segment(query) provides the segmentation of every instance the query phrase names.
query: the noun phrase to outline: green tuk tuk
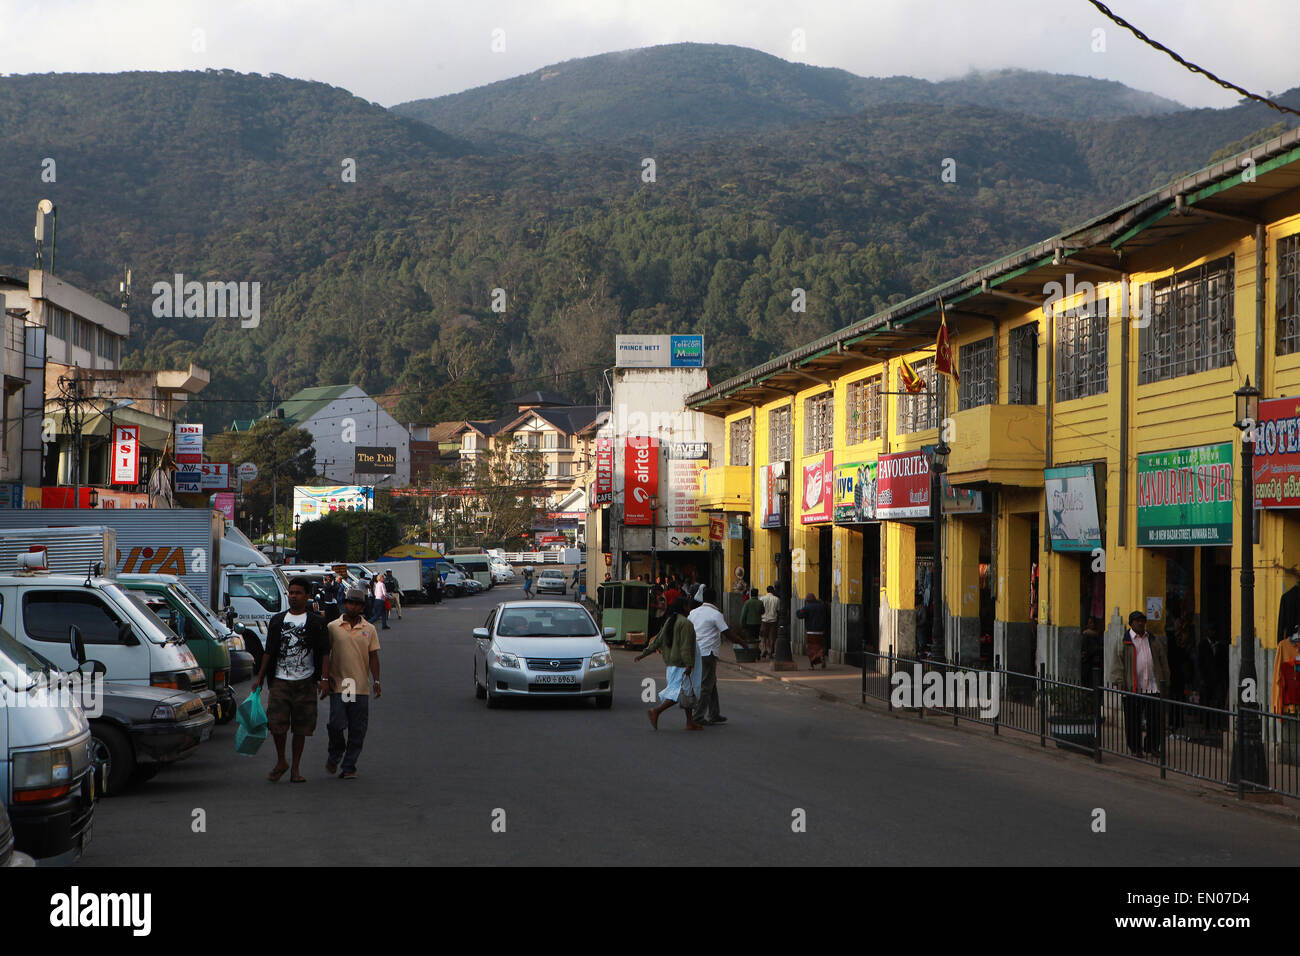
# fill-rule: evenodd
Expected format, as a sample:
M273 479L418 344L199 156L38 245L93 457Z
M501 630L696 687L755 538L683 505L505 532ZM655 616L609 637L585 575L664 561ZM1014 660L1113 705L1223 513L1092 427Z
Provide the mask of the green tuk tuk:
M643 647L647 642L650 612L649 606L651 587L648 583L632 580L626 581L606 582L600 586L601 627L614 627L615 635L607 640L612 644L616 643L629 647Z

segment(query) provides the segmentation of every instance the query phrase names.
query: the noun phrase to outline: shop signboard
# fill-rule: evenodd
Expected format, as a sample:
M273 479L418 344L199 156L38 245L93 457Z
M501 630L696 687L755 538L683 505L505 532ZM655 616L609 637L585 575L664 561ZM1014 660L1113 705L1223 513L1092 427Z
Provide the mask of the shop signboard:
M1092 465L1077 465L1044 469L1045 495L1051 550L1061 552L1079 551L1088 552L1104 547L1100 523L1095 470Z
M709 442L673 442L666 445L667 463L666 525L677 527L688 527L708 524L708 516L699 510L703 476L709 465Z
M930 493L931 473L929 456L922 450L878 456L877 473L876 517L887 520L929 518L931 511Z
M337 511L365 511L371 489L367 486L348 485L346 486L295 486L293 493L293 515L305 522L316 519Z
M614 443L612 438L597 438L596 443L596 473L594 497L594 502L597 506L613 503L613 487Z
M658 496L658 439L645 437L630 437L626 439L624 472L625 478L624 522L628 525L652 525L654 518L651 507L651 499Z
M202 493L202 472L196 468L188 470L177 470L174 474L174 489L177 494L194 493Z
M720 542L726 540L727 528L726 518L720 516L709 516L709 540L712 542Z
M1254 441L1254 484L1257 507L1269 509L1300 508L1300 398L1293 397L1260 401Z
M982 491L952 486L944 475L941 482L942 510L944 514L977 514L984 512Z
M354 471L363 474L396 474L396 446L357 446L354 455Z
M113 457L111 483L116 484L134 485L139 483L139 428L135 426L113 426Z
M1137 455L1137 545L1151 547L1232 545L1233 477L1232 442Z
M776 487L780 469L784 469L785 463L779 465L769 464L760 466L758 480L758 492L760 504L760 527L767 529L780 528L783 524L781 509L781 497L777 494Z
M222 513L228 521L233 522L235 518L235 496L233 492L224 491L216 493L211 496L211 501L213 509Z
M833 452L828 451L812 460L804 461L803 469L801 523L807 524L831 521L833 516L834 478Z
M835 469L834 518L835 522L849 524L876 521L877 463L872 461L837 465Z
M709 551L709 537L707 529L701 527L669 528L660 529L658 535L658 551Z
M202 487L206 491L224 491L230 488L230 463L203 463L200 467Z
M20 483L9 483L0 486L0 509L7 510L22 510L24 506L24 486Z
M744 540L746 526L747 516L739 514L728 515L727 526L727 538L730 540Z
M194 465L201 464L203 457L203 424L176 424L176 450L175 461L179 464Z
M624 368L703 368L703 334L673 334L669 335L616 335L616 366Z

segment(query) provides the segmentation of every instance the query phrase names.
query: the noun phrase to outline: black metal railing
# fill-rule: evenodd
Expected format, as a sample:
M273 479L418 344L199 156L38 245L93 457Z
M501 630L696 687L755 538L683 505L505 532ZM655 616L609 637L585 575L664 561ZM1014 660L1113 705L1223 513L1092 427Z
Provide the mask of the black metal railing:
M1102 761L1104 756L1134 760L1158 768L1163 779L1169 772L1239 790L1240 794L1265 791L1300 798L1300 717L1265 713L1248 717L1240 727L1235 711L1101 686L1099 679L1091 686L1054 679L1041 664L1036 675L1004 670L996 656L992 668L965 667L941 660L920 660L893 655L892 648L885 653L863 652L862 700L875 699L927 719L950 716L956 726L962 719L989 727L995 735L1006 729L1037 737L1043 747L1051 740L1058 747ZM1239 736L1257 720L1267 769L1267 780L1242 780L1234 761Z

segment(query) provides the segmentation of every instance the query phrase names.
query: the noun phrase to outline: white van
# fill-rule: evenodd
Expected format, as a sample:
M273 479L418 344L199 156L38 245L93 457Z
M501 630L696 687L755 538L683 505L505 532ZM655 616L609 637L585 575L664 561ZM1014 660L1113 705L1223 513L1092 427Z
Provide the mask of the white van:
M7 806L17 848L42 864L74 863L91 839L94 801L90 726L82 708L73 702L63 707L51 687L51 675L43 663L5 631L0 629L0 782L0 797ZM71 657L68 633L63 640Z

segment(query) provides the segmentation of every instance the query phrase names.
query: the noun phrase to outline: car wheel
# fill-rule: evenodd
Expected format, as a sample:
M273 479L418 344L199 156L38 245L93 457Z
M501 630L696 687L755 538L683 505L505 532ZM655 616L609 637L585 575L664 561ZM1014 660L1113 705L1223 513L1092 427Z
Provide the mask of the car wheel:
M502 703L501 698L493 691L490 681L490 676L485 671L485 685L484 694L488 709L496 709L500 707Z
M610 693L606 695L595 697L597 709L608 709L612 708L613 698L612 690Z
M92 739L91 751L93 771L96 775L96 792L105 796L116 794L124 789L136 768L132 747L126 734L119 729L100 721L93 721L91 725Z
M476 666L474 671L474 688L476 700L477 699L481 700L485 698L487 692L485 687L479 683Z

